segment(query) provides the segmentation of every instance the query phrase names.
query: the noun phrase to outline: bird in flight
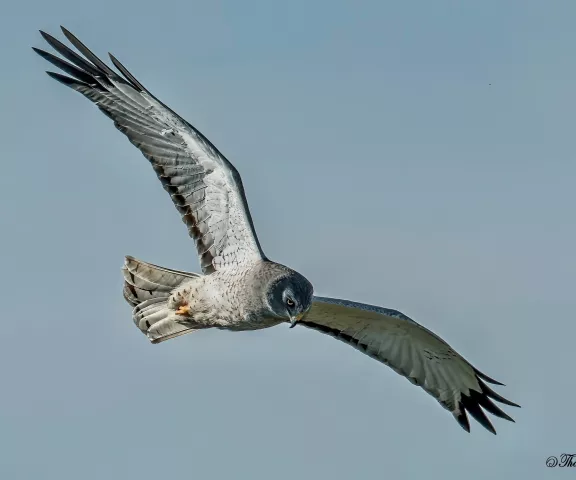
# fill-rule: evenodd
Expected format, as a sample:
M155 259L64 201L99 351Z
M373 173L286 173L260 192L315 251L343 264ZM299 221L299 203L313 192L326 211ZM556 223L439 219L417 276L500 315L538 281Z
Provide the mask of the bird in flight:
M493 402L519 407L497 393L486 384L503 385L475 368L441 338L399 311L340 299L314 296L312 284L301 274L266 257L257 238L241 179L237 170L203 134L153 95L110 53L110 58L118 73L109 67L63 26L64 35L77 51L70 48L49 34L40 32L43 37L64 59L37 48L32 49L66 74L46 72L53 78L82 94L95 104L148 160L181 216L190 236L195 242L203 274L169 269L127 256L123 267L125 300L133 307L133 319L136 325L154 344L206 328L240 331L263 329L284 323L303 326L331 336L378 360L426 391L448 410L466 431L471 431L467 412L493 434L497 433L485 412L510 421L515 421Z

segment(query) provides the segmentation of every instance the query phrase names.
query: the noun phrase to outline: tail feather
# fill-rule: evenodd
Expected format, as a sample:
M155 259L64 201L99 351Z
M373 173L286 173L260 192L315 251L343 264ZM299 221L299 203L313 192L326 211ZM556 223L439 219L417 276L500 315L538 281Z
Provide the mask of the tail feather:
M147 334L152 344L156 344L188 333L191 333L197 330L178 323L174 319L166 318L152 325Z
M128 303L133 306L133 320L137 327L149 338L152 343L158 343L191 332L196 331L183 323L178 322L178 318L167 305L171 292L184 283L198 277L198 274L191 273L169 269L137 260L127 255L123 269L124 281L125 279L123 294Z
M125 281L125 296L128 302L135 306L142 301L158 297L163 295L169 296L171 291L180 285L184 282L197 277L197 274L190 273L169 269L141 261L127 255L123 269L122 268Z
M143 330L147 330L150 326L164 317L164 310L166 306L166 297L159 297L153 299L147 300L137 305L133 310L133 319L137 326ZM144 324L148 321L148 325Z

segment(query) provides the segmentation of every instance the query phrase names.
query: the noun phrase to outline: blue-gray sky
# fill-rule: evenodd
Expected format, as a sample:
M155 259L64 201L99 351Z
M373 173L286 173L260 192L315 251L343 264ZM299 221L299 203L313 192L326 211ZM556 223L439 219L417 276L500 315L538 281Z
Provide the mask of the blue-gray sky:
M445 479L545 478L547 456L574 451L574 352L575 325L574 126L576 67L574 23L576 4L570 1L267 2L257 1L91 2L34 0L9 3L0 19L0 135L2 147L0 197L2 320L0 358L0 477L8 479L196 478L285 479L440 476ZM524 408L508 410L518 423L495 420L496 438L474 422L469 435L432 398L386 367L331 338L303 328L280 327L255 333L201 332L154 346L133 326L129 307L122 298L120 268L125 254L177 269L199 270L196 254L179 216L144 157L84 98L43 74L49 66L28 48L43 45L38 28L59 35L62 23L102 57L110 50L156 95L205 133L241 171L259 237L268 256L299 270L313 282L317 293L397 308L438 333L481 370L508 385L497 390Z

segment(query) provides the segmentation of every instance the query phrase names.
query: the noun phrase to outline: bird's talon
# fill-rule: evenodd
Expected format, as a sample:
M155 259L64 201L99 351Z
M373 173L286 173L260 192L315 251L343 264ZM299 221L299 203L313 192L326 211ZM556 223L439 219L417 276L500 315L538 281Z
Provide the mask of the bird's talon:
M181 315L189 315L190 311L190 309L189 305L183 305L185 306L180 306L176 312L176 314Z

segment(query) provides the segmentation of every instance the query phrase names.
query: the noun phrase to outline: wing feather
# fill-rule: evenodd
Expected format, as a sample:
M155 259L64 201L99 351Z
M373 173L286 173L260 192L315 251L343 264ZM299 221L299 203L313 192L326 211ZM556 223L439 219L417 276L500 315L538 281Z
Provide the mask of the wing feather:
M451 412L457 421L466 431L470 431L467 412L491 433L497 433L484 411L510 421L515 421L494 404L492 400L511 406L520 406L496 394L485 382L503 385L476 369L437 335L398 311L349 301L322 297L314 297L312 307L299 324L329 335L352 346L375 359L387 365L414 384L421 387L432 396L445 408Z
M51 77L81 93L97 105L100 110L114 121L114 125L136 146L151 163L164 188L168 192L195 242L203 272L208 273L233 265L245 265L266 259L256 235L246 199L240 176L232 164L196 129L150 93L111 53L110 58L120 74L111 69L69 31L62 27L63 33L80 55L49 34L41 32L43 38L67 61L35 47L34 51L71 77L48 71Z

